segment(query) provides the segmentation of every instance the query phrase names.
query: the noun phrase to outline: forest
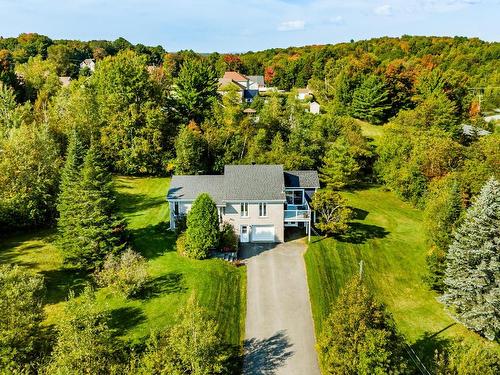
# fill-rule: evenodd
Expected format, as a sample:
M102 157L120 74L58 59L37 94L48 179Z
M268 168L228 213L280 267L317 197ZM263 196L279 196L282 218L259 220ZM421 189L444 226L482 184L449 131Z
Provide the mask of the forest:
M139 255L130 249L130 235L123 217L117 212L113 176L168 176L174 174L220 174L226 164L283 164L285 169L318 169L323 187L336 192L379 184L423 212L425 234L428 244L426 284L453 307L453 270L449 266L449 251L461 252L454 233L467 236L467 225L478 212L475 203L498 208L500 169L500 128L498 122L483 120L500 108L500 43L482 41L476 38L407 36L381 38L329 45L320 45L234 54L198 54L193 51L168 52L161 46L134 45L122 38L112 41L53 40L40 34L23 34L13 38L0 38L0 236L57 227L57 244L65 255L65 262L85 272L99 272L104 286L113 282L104 271L129 266L140 274L143 264ZM97 314L85 320L85 304L91 305L94 297L90 287L82 292L82 304L69 295L72 317L62 323L52 347L39 348L43 280L19 269L2 266L0 295L10 295L6 285L18 285L36 308L24 316L25 322L0 340L0 367L30 372L43 368L46 373L71 368L70 348L80 328L88 338L101 333L107 341L90 357L96 373L113 372L102 357L113 358L114 372L182 373L195 356L177 337L187 338L189 325L208 333L206 347L218 343L212 322L203 320L202 309L192 300L189 306L197 314L181 313L182 321L169 332L152 339L137 357L108 349L109 340ZM217 81L228 70L250 75L264 75L266 85L279 89L244 104L236 91L219 94ZM495 310L484 312L493 323L488 326L476 321L466 327L490 340L498 342L500 330L497 289ZM189 373L224 373L223 354L208 350L208 358L218 358L209 370L200 358ZM322 110L317 116L304 110L304 102L297 98L296 89L309 87ZM476 230L493 238L496 247L484 273L498 277L498 228L490 232ZM158 370L166 355L172 363L183 357L182 367ZM127 280L120 290L129 295L141 280ZM486 136L463 132L463 124L489 132ZM83 60L92 58L96 63L95 72L79 66ZM21 318L30 307L20 303L11 313ZM481 365L498 370L499 362L490 356ZM380 128L380 137L370 137L365 133L366 126ZM0 329L13 321L0 316ZM71 77L70 85L63 85L59 77ZM242 112L246 108L256 109L255 116ZM467 374L450 368L442 373ZM498 210L492 214L498 224ZM81 328L74 319L83 319ZM123 369L115 364L128 362Z

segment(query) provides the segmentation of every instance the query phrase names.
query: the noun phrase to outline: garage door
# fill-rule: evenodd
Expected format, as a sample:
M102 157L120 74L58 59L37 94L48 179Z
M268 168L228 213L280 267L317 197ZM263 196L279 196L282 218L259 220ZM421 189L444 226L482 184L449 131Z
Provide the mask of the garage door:
M252 228L252 232L251 241L270 242L274 242L275 236L275 230L274 225L253 225Z

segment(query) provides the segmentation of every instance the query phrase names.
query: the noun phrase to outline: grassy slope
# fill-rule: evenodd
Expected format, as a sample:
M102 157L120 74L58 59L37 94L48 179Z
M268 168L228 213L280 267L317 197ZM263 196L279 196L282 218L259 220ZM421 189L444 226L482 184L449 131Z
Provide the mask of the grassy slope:
M149 260L149 269L153 280L147 289L145 296L139 299L126 300L112 295L105 289L98 291L98 298L103 308L112 311L112 327L126 340L138 341L147 335L151 329L160 329L175 322L177 311L194 292L201 304L207 307L217 319L226 338L232 344L240 344L243 337L245 306L245 272L243 268L238 269L220 260L195 261L179 257L174 250L175 239L173 234L167 231L168 207L164 198L170 180L163 178L129 178L121 177L116 179L116 187L119 193L119 205L128 222L135 248ZM19 263L42 272L46 276L48 293L47 316L47 324L56 323L69 289L79 290L88 276L62 268L62 257L58 249L52 244L55 237L53 232L45 231L34 234L28 234L15 236L0 243L0 262Z
M429 290L422 280L426 270L425 258L426 248L424 231L421 220L421 212L398 199L395 195L380 188L372 188L343 194L352 206L358 209L354 227L355 231L350 237L339 240L317 237L313 238L305 257L314 320L317 334L321 329L321 323L327 314L329 307L346 281L353 275L358 273L360 260L364 261L364 277L378 299L385 303L393 315L399 328L418 351L430 354L444 340L454 337L462 337L484 343L482 339L455 322L447 315L442 306L436 299L437 295Z

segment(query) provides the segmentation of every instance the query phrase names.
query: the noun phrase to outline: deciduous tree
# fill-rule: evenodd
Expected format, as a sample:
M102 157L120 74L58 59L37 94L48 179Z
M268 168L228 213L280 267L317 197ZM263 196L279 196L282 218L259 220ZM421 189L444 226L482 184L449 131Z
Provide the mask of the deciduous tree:
M313 209L315 210L318 216L316 226L321 230L328 234L340 234L346 232L348 229L348 220L351 218L352 210L346 206L346 200L338 193L328 189L322 189L324 190L319 190L315 193L311 204Z
M330 314L324 322L317 344L320 354L322 370L326 374L383 374L390 373L395 374L404 373L406 366L403 348L404 343L403 339L398 333L394 322L384 306L377 302L359 277L353 277L341 291L337 300L333 303Z

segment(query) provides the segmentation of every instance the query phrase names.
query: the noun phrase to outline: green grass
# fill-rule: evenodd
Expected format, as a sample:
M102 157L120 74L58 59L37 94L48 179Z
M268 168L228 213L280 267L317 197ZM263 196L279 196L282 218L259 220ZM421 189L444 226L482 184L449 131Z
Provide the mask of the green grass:
M393 193L385 191L381 188L371 188L342 194L348 199L350 205L356 208L356 218L353 222L353 232L347 237L339 239L313 237L306 253L305 257L315 329L317 334L321 331L321 325L339 291L349 278L359 273L359 262L363 259L363 275L367 284L379 300L384 303L392 314L400 330L417 349L431 355L434 348L451 338L462 338L486 345L486 341L459 324L449 317L440 303L436 300L437 294L429 290L422 279L426 272L425 256L427 249L424 229L422 225L421 212L398 199Z
M165 197L169 182L168 178L141 178L117 177L115 182L120 210L127 220L132 240L133 247L148 259L148 268L152 279L143 298L127 299L115 296L106 289L99 290L97 294L99 303L102 308L111 312L111 326L125 341L140 342L154 329L161 329L175 323L179 308L184 305L191 294L195 295L200 304L206 307L218 321L223 335L227 342L234 345L240 345L243 339L245 308L245 295L246 277L244 268L237 268L221 260L214 260L195 261L178 256L174 249L175 235L167 230L169 213ZM17 263L36 270L45 276L47 285L46 324L56 324L70 289L80 291L89 276L71 269L63 268L62 255L54 244L55 236L54 231L42 231L37 233L17 235L0 242L0 263Z
M375 144L380 140L384 134L384 129L383 125L374 125L364 121L360 120L356 120L356 121L359 125L361 128L362 134Z

